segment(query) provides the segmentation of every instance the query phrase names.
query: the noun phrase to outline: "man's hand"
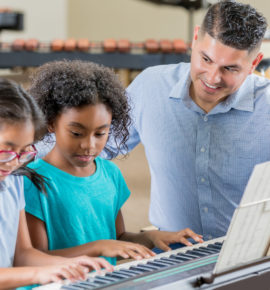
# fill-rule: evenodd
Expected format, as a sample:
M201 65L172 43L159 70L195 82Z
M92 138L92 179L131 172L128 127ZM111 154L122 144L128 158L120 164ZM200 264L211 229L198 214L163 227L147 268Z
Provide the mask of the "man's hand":
M145 232L146 237L154 244L154 246L159 248L162 250L167 251L171 250L169 246L169 244L177 243L181 243L187 246L192 246L192 242L189 242L188 238L192 238L195 241L201 243L203 242L202 235L197 234L192 231L191 229L187 228L186 229L176 232L161 231L157 230L153 231Z

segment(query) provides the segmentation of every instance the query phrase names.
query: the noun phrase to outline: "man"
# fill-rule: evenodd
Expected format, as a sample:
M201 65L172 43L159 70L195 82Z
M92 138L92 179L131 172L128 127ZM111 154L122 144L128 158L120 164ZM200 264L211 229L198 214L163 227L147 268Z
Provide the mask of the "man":
M260 52L260 47L267 25L265 18L251 6L229 1L222 1L210 7L200 28L195 27L190 64L181 63L174 65L157 66L147 69L139 75L127 89L132 107L133 124L130 129L129 150L134 148L140 141L144 146L151 173L151 189L150 222L162 230L176 231L188 227L203 236L205 240L225 235L233 213L239 203L250 175L255 164L270 160L270 81L252 74L263 56Z

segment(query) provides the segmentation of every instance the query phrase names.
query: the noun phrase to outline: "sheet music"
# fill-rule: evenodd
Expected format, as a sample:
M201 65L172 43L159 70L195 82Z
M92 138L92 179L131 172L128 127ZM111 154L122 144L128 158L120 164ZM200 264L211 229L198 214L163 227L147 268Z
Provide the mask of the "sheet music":
M226 238L213 273L218 274L251 262L261 258L267 255L269 251L270 235L270 162L266 162L258 165L256 165L250 178L239 206L235 211L227 233Z

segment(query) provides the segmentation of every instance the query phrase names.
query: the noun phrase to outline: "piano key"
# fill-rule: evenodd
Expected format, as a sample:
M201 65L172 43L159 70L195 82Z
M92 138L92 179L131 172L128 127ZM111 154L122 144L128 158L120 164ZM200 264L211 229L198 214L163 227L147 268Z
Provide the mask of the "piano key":
M216 242L213 244L220 246L224 245L223 244L223 242Z
M168 266L175 265L175 262L170 261L166 260L167 261L160 259L158 259L154 261L158 261L156 262L161 263Z
M190 250L185 253L187 254L196 255L200 257L208 256L210 254L201 251L198 249L192 249L194 250Z
M159 270L158 269L160 268L156 267L146 264L138 264L136 267L140 266L138 267L143 268L150 270L149 271Z
M192 260L189 258L180 258L179 256L175 257L177 256L175 255L172 255L168 257L169 259L174 261L178 263L181 263ZM176 256L174 257L172 256Z
M95 279L93 281L94 284L98 284L99 286L99 284L103 285L108 283L108 281L102 280L95 277Z
M209 254L216 254L217 252L217 250L215 249L210 249L205 247L201 247L199 248L201 252L202 251L203 251Z
M75 284L66 285L61 287L61 289L75 290L82 289L86 289L86 287L82 285L80 286L77 282L75 286Z
M127 278L123 275L118 273L113 272L111 273L106 273L105 276L110 277L116 278L120 280L123 279Z
M114 272L114 273L119 274L122 276L125 276L123 277L127 278L131 277L131 275L126 273L124 273L119 270L115 271Z
M94 288L98 286L98 285L92 282L80 281L82 282L78 282L76 283L86 287L83 288L86 289L92 289L88 287L93 287Z
M153 271L153 268L150 269L149 267L145 267L144 265L136 265L136 270L138 270L142 272L148 272Z
M134 271L126 269L121 269L118 271L123 272L124 272L124 274L130 275L130 277L136 276L138 273Z
M191 254L184 252L186 253L183 253L177 254L177 256L190 258L193 259L199 258L200 256L195 254Z
M136 269L136 267L132 266L129 268L127 269L137 273L137 275L140 275L142 272Z
M184 255L180 256L179 254L174 255L174 254L168 257L171 258L176 259L183 262L185 261L189 261L194 259L192 257L182 256Z
M118 279L110 277L100 276L96 276L94 280L94 282L97 280L105 281L109 282L113 282L118 281Z
M146 270L136 266L131 266L130 268L131 270L140 271L142 273L148 271Z
M151 261L150 261L145 264L150 265L151 265L161 268L167 267L167 266L161 263L157 263L159 262L155 260Z
M211 244L207 245L207 248L217 250L219 253L221 249L221 246L216 245L212 244Z
M159 260L162 260L170 262L174 264L178 264L182 261L176 259L163 257Z

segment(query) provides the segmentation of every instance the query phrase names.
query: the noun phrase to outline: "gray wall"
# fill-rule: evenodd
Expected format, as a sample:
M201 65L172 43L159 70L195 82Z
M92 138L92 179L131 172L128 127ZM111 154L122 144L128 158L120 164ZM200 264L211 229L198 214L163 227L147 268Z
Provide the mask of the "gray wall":
M9 41L19 37L26 38L37 38L43 41L49 41L55 38L64 38L71 37L78 38L85 37L96 42L108 38L114 38L116 39L127 38L133 41L143 41L148 38L153 38L158 39L167 38L172 39L177 38L181 38L187 41L189 39L188 30L188 22L189 18L187 10L181 7L169 6L161 6L140 0L38 0L0 0L0 7L8 7L20 10L25 13L25 30L22 32L14 32L4 31L0 34L0 38L4 41ZM263 0L243 0L244 3L249 3L264 13L270 24L270 2ZM201 10L194 12L194 24L200 24L205 11Z

